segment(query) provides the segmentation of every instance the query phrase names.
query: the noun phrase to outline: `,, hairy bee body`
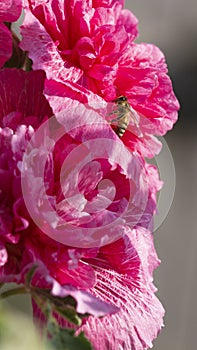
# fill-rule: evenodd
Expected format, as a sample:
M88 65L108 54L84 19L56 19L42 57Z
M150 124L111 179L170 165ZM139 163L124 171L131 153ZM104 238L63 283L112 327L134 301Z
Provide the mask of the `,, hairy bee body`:
M117 108L113 110L110 114L114 114L118 116L116 118L111 120L111 123L117 122L117 126L116 131L117 135L121 138L125 132L129 124L131 119L136 127L139 129L139 117L137 113L131 107L126 96L120 96L117 98L113 101L116 105Z

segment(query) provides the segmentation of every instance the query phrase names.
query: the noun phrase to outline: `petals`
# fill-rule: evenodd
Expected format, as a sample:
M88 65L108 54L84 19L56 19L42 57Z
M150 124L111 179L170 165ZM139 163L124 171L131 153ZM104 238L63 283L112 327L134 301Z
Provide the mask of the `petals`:
M167 69L163 54L158 48L153 45L147 44L133 44L122 57L120 66L117 77L117 82L120 91L125 90L123 83L127 86L125 94L128 97L132 107L141 115L140 128L146 137L147 131L149 134L164 135L173 125L177 119L177 112L179 108L179 104L172 90L172 84L167 74ZM129 59L128 53L133 58ZM124 75L124 80L122 79Z
M158 300L150 290L136 290L135 286L133 286L130 278L108 270L100 272L98 269L97 274L97 284L94 290L94 295L105 300L113 300L113 303L120 308L120 311L114 315L108 316L101 319L90 317L86 323L79 329L85 331L85 333L88 337L96 350L104 350L120 348L126 350L134 349L135 350L142 350L146 348L152 347L152 341L157 335L163 323L163 317L164 311L162 306Z
M156 290L152 283L152 272L159 263L154 247L152 238L150 233L142 228L137 230L128 231L129 239L125 237L124 241L119 241L108 246L102 248L99 255L94 259L88 262L94 266L96 274L97 282L95 286L92 290L93 294L102 300L111 301L121 309L118 313L99 319L89 317L85 324L78 330L84 330L96 350L102 350L121 348L125 350L135 349L137 350L152 347L152 341L157 335L163 324L163 320L164 310L161 304L154 294ZM113 331L118 328L118 332Z
M64 244L76 247L97 247L120 238L124 231L124 224L134 227L144 213L148 199L148 189L143 164L140 158L128 151L119 139L115 137L110 127L95 110L85 106L73 100L65 99L65 103L68 102L68 107L57 114L52 128L52 119L36 132L36 137L30 141L24 160L24 168L22 182L24 198L28 209L37 224L50 237ZM43 176L46 162L48 157L53 157L54 144L56 144L54 154L54 174L61 176L60 181L46 192ZM109 179L107 192L99 189L101 181ZM53 135L50 130L55 130L55 138L53 142ZM116 195L113 199L112 195L116 187ZM44 178L48 183L50 179ZM99 177L94 177L96 172ZM69 234L72 229L73 235Z
M158 154L161 150L162 146L161 142L155 137L153 135L147 134L146 134L142 137L138 137L132 133L132 136L131 134L128 129L128 131L126 131L122 138L124 143L133 151L136 150L142 155L146 157L151 158Z
M13 22L17 20L22 10L22 0L5 0L7 1L0 0L0 66L1 68L7 60L11 57L12 53L12 34L10 30L2 23L1 22Z
M2 67L7 60L11 57L12 51L12 37L11 33L8 29L4 24L0 23L0 67Z
M25 15L25 19L21 27L23 39L20 45L21 48L26 51L29 51L29 55L33 62L33 69L41 69L45 71L48 79L56 78L58 80L67 81L67 80L75 82L80 78L82 74L81 70L75 67L69 67L67 68L58 51L56 43L54 43L50 36L45 30L45 29L33 15L27 10ZM37 33L36 38L35 33Z
M19 17L22 10L22 0L9 0L3 1L5 0L0 0L0 21L5 22L12 22L16 21L18 17Z
M2 281L10 281L18 283L21 278L20 269L22 269L23 254L27 251L24 242L31 219L28 214L22 199L21 184L21 164L24 152L28 142L34 130L31 125L38 126L41 120L52 113L51 109L43 95L44 73L40 71L27 73L21 70L13 69L2 69L0 73L0 114L0 122L1 126L0 131L0 224L1 264L4 265L0 273Z
M15 217L15 231L18 232L25 230L26 230L29 225L29 221L22 216L25 216L26 212L23 200L20 198L14 203L13 210ZM21 214L20 212L21 210Z
M137 19L134 15L133 13L126 9L123 9L121 12L120 16L117 23L124 26L126 30L131 36L132 40L133 40L137 37L138 33L138 27L137 29L138 24L138 20Z
M71 99L76 100L82 103L88 104L89 106L94 108L97 110L105 107L106 103L101 97L97 95L85 88L75 83L68 81L63 83L50 79L51 80L45 79L45 95L51 106L53 110L54 114L56 114L62 111L68 107L72 107L72 103Z
M15 68L13 69L4 69L0 71L0 126L1 124L1 120L11 113L12 113L12 117L7 118L4 122L8 126L15 130L19 123L19 113L15 114L12 112L20 112L22 117L21 123L36 126L47 116L51 116L52 112L43 94L43 89L45 74L41 71L34 71L26 72ZM29 117L34 115L34 118L30 119L25 117Z
M52 2L42 3L29 1L29 7L26 11L26 17L22 31L23 37L21 45L23 49L28 50L33 62L34 69L45 69L48 80L46 94L50 95L56 84L61 83L58 88L64 96L77 99L81 102L90 102L90 90L93 94L101 96L107 101L112 101L119 95L125 95L131 107L138 117L142 140L135 137L136 133L133 129L132 118L128 129L132 131L122 140L133 150L139 151L141 155L150 158L159 152L161 146L154 136L163 135L172 128L177 119L177 112L179 108L179 104L173 92L172 85L167 73L167 68L163 54L156 46L148 44L137 44L133 42L137 35L137 20L131 12L123 9L123 2L113 1L109 3L104 1L91 3L70 1L64 6L62 1L58 0ZM39 33L35 39L34 35L35 32ZM80 12L80 21L77 20Z
M7 261L8 257L7 251L5 247L6 246L3 246L0 242L0 267L5 265Z
M56 282L55 281L53 287L51 291L52 295L62 297L62 298L69 295L73 297L77 302L77 305L76 309L78 313L83 314L90 314L96 317L100 317L110 313L114 313L118 311L118 308L108 303L104 302L103 302L89 293L83 290L78 290L70 286L65 286L63 287Z

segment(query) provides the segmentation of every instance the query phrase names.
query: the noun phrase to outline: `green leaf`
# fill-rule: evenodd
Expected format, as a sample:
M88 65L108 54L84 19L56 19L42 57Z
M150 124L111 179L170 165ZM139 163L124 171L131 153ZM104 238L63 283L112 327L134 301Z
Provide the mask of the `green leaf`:
M92 346L85 336L83 332L82 332L77 336L74 335L75 330L68 329L58 328L54 325L50 325L50 334L52 337L50 341L50 344L54 350L93 350Z
M63 298L57 297L50 294L50 290L46 290L36 289L35 291L34 289L33 297L38 306L46 317L48 320L48 315L49 309L50 307L51 312L53 312L57 313L71 323L75 325L80 326L81 324L81 317L77 314L76 309L76 303L75 299L69 296L70 297Z
M77 315L76 310L68 306L68 307L65 306L61 308L56 308L55 311L59 313L59 315L66 319L70 322L78 326L82 325L81 324L81 320L79 316Z
M5 299L5 298L19 294L27 294L27 292L25 288L23 287L16 287L18 288L14 288L7 290L3 291L0 295L0 299Z
M25 284L28 288L29 287L34 274L36 269L38 266L35 264L27 273L25 276Z

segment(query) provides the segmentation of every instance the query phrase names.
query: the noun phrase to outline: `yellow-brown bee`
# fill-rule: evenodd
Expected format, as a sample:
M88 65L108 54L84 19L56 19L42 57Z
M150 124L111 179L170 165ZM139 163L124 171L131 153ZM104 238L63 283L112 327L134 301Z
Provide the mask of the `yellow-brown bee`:
M110 115L115 114L113 115L117 115L117 118L111 120L111 123L117 122L117 127L116 132L119 137L122 137L126 130L128 126L131 119L132 119L133 124L138 128L138 132L139 136L142 136L139 127L139 120L140 118L138 114L130 105L126 96L120 96L113 101L114 103L115 101L117 108L113 110L110 114Z

